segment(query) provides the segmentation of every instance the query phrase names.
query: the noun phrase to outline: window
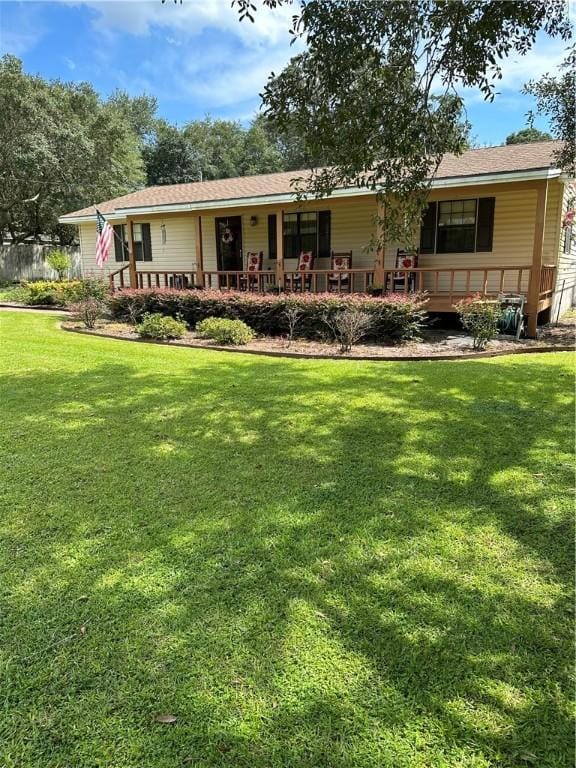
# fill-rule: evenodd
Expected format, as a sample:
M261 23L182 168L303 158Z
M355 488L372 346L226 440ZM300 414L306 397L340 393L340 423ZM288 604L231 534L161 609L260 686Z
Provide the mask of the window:
M331 217L331 211L321 211L319 212L309 212L287 213L284 216L283 238L284 242L284 259L296 259L302 251L311 251L316 257L330 257ZM276 248L277 225L276 214L268 215L268 244L269 256L273 259L277 257Z
M420 253L458 253L488 251L492 251L495 197L434 202L429 203L423 217L421 232Z
M443 201L438 204L437 236L436 249L437 253L473 252L475 248L476 214L477 200L461 200L459 201Z
M132 229L134 253L136 261L152 261L151 237L150 230L150 224L146 223L133 223ZM129 261L129 250L127 232L127 224L114 225L114 238L115 260L119 262Z

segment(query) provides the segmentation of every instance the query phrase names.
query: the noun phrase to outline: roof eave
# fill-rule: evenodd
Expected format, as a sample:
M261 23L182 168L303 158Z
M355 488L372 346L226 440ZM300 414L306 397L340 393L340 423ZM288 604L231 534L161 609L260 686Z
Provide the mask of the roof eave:
M225 208L237 208L258 205L275 205L295 202L296 197L293 192L268 195L200 201L185 203L164 204L118 208L112 213L105 214L109 220L119 222L125 221L127 216L166 213L201 211ZM437 189L472 186L558 178L564 175L560 169L548 167L524 171L500 172L462 176L436 178L431 183L431 189ZM333 199L374 195L374 190L354 187L336 190L328 197ZM65 215L59 218L59 223L76 225L95 221L95 214L76 216Z

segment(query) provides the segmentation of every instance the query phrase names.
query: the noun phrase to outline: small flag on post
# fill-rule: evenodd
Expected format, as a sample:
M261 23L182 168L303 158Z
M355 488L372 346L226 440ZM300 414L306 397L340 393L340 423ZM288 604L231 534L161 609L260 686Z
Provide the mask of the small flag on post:
M98 267L103 267L104 263L108 260L109 252L112 240L114 235L114 231L112 227L98 209L96 209L97 223L96 259L96 263Z

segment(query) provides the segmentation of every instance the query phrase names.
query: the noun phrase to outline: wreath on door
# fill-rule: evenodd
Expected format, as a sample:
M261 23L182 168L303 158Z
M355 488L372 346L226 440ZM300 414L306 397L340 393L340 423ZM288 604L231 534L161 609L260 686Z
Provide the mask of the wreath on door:
M231 244L234 240L234 236L230 227L225 227L223 231L221 239L222 243L227 244Z

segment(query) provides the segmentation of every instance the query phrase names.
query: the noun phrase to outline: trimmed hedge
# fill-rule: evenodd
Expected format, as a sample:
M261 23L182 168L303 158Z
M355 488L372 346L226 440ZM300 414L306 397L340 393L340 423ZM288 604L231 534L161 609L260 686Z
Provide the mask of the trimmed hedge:
M158 313L173 317L180 317L191 327L195 327L201 320L211 317L222 317L242 320L259 334L274 336L287 334L289 328L286 310L291 307L299 307L302 311L293 335L303 338L316 339L325 337L327 333L326 319L347 308L359 309L372 315L374 319L369 338L375 340L388 340L405 341L416 337L424 321L426 298L420 294L388 294L382 297L375 297L362 294L335 295L330 293L318 294L258 294L209 290L141 290L129 289L113 294L108 300L111 314L114 318L122 320L137 320L147 313Z

